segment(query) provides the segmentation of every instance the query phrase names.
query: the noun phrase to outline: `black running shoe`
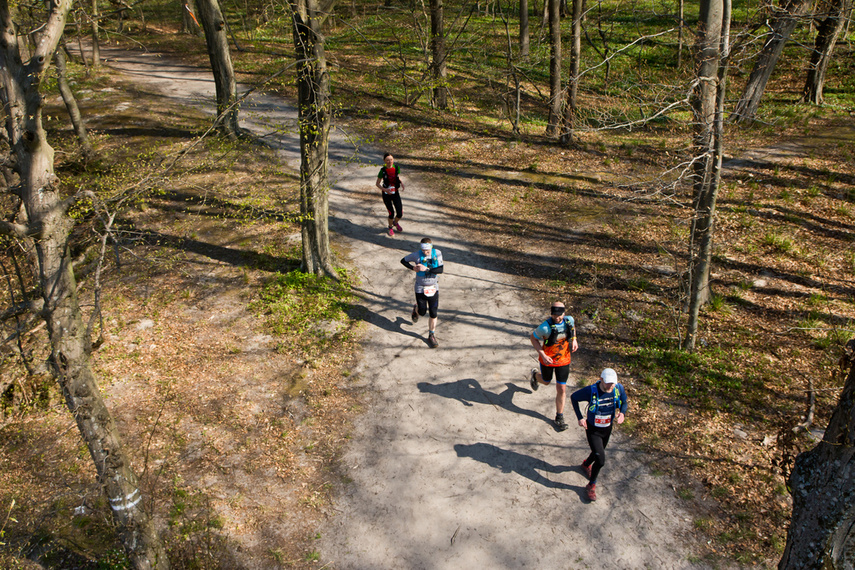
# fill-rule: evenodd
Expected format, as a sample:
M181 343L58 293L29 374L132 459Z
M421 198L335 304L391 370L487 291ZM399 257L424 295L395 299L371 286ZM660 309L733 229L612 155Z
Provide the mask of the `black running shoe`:
M568 425L564 419L563 414L557 414L555 420L555 426L557 431L563 431L568 429Z
M430 333L428 337L428 345L432 348L436 348L440 345L439 344L434 334Z
M417 305L414 305L414 307L411 316L413 324L414 323L415 323L419 320L419 316L417 310Z
M530 384L532 391L537 391L539 387L539 384L536 378L537 369L533 368L531 369L530 380Z

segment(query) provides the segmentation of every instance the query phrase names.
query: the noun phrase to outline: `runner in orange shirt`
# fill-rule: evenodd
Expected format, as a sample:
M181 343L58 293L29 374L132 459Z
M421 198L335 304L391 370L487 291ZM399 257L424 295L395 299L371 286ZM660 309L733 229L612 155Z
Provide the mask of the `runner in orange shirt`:
M534 368L531 370L530 383L532 390L537 391L539 384L550 385L554 374L556 381L556 410L555 427L557 431L565 431L568 427L563 415L566 398L566 384L569 377L569 368L571 360L571 352L575 352L579 347L576 339L574 319L565 313L565 306L561 301L552 302L550 310L550 318L545 321L532 332L530 339L533 346L538 353L540 366L540 371Z

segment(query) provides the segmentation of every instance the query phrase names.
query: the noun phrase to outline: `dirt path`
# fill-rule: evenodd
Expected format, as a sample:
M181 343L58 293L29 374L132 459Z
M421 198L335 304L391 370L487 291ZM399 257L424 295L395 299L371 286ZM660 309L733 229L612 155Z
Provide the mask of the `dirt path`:
M367 324L364 355L353 379L367 389L369 407L359 419L340 468L346 480L322 529L319 549L323 567L348 568L685 568L692 567L692 516L675 496L668 478L650 474L644 458L618 430L610 445L608 463L600 478L598 501L590 505L584 497L585 479L578 465L588 453L582 428L574 426L560 434L553 429L554 391L550 386L532 394L525 379L536 358L526 336L545 316L544 308L529 306L527 291L518 289L498 268L500 252L467 242L454 222L454 209L432 201L430 189L408 170L405 158L399 157L405 178L403 234L391 238L384 233L385 209L373 185L382 151L373 149L349 162L353 148L337 133L331 145L335 185L331 200L331 229L339 234L362 281L358 292ZM141 83L188 103L212 108L213 83L208 72L167 63L154 55L107 52L108 64ZM440 317L437 335L441 347L433 351L426 346L427 319L411 324L409 316L413 300L413 275L400 265L399 259L415 249L422 236L430 236L445 258L445 272L440 281ZM291 170L300 166L297 138L280 132L282 126L294 125L294 107L273 98L257 97L241 114L241 125L280 145L282 160ZM581 334L581 349L573 360L571 382L580 385L593 381L599 369L612 363L594 361Z

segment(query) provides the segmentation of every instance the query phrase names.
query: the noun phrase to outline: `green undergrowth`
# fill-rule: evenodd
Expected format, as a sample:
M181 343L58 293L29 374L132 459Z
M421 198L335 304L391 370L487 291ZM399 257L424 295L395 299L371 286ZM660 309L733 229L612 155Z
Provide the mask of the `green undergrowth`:
M268 279L259 292L259 298L252 302L250 308L265 317L267 330L272 334L288 338L290 343L306 353L318 353L329 347L337 337L349 331L348 314L353 296L351 290L351 277L346 269L338 269L337 279L305 273L297 270L284 273L277 273Z

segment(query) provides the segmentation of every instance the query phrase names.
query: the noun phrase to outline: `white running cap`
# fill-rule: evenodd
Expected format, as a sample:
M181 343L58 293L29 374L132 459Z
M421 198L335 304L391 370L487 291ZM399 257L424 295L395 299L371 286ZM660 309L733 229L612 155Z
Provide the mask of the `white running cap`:
M611 368L605 368L601 373L600 379L606 384L616 384L618 379L615 371Z

